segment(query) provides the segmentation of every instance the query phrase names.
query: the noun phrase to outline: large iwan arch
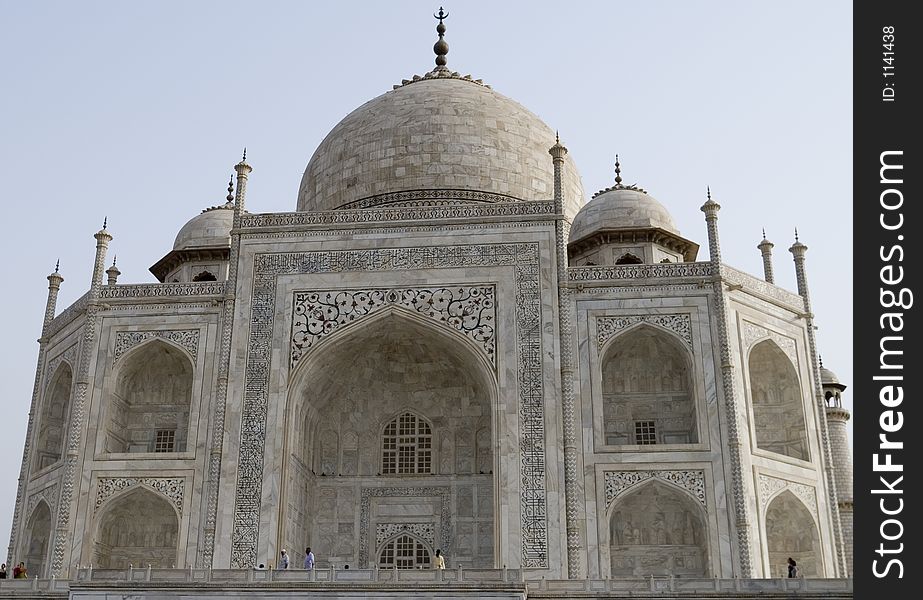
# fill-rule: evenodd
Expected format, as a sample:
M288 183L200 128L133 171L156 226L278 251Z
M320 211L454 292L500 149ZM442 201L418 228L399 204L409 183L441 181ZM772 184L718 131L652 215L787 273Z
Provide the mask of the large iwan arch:
M748 365L756 440L758 448L802 460L809 460L804 410L801 388L795 368L784 352L772 340L764 340L753 347L750 353Z
M155 339L135 349L120 360L113 392L110 396L107 408L106 451L112 453L172 453L185 451L188 436L194 365L186 353L170 343Z
M454 564L478 567L495 567L495 428L496 382L487 362L469 341L425 318L398 309L380 312L337 332L302 358L290 387L281 544L288 549L310 546L322 562L370 567L379 561L382 540L392 531L426 529L433 532L435 546L452 555Z

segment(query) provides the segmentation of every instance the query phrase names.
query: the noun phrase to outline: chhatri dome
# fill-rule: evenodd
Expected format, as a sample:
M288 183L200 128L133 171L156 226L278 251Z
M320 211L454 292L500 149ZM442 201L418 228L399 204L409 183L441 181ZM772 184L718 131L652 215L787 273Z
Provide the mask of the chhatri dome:
M468 75L463 76L445 67L448 46L443 37L446 28L440 19L436 46L436 68L423 76L415 76L357 108L336 125L316 149L305 170L298 194L297 211L311 211L419 204L546 200L553 198L553 169L548 150L555 142L555 132L537 116L518 103ZM572 219L585 200L580 177L570 157L565 158L564 213Z

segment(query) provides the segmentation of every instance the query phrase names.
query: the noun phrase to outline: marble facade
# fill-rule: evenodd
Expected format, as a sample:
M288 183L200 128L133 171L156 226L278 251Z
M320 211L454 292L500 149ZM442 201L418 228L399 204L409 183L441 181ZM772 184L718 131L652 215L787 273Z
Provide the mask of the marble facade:
M27 556L34 575L64 575L75 563L113 569L150 564L155 568L244 569L274 562L284 547L297 567L311 545L322 567L427 567L438 547L455 568L519 570L525 580L661 576L732 578L777 577L787 557L796 557L807 577L848 576L835 470L843 452L831 453L803 269L797 294L725 265L719 252L716 202L705 202L710 258L698 260L698 244L681 236L665 207L640 188L617 183L585 205L578 172L554 132L528 111L478 81L439 67L367 103L342 121L319 146L303 178L294 213L247 212L249 163L238 163L235 193L185 224L169 253L152 267L158 284L101 282L110 232L99 231L93 281L85 297L56 315L59 273L52 274L9 558Z

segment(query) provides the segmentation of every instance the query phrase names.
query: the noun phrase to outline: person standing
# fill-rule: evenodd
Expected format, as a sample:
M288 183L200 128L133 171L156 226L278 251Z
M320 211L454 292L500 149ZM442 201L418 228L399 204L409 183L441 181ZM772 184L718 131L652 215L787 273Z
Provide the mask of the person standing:
M798 570L796 561L793 558L789 557L787 561L788 571L788 578L794 578L798 576Z
M311 549L311 547L307 547L305 551L304 568L306 570L313 570L315 563L315 558L314 554Z
M7 568L6 564L4 564L6 563L0 564L0 579L5 579L8 577Z
M24 562L20 562L14 569L13 573L15 578L28 578L27 570Z
M446 567L445 560L441 553L441 549L436 549L435 554L433 565L433 569L445 569Z
M285 549L282 549L279 564L278 566L279 570L284 570L288 569L289 565L289 558Z

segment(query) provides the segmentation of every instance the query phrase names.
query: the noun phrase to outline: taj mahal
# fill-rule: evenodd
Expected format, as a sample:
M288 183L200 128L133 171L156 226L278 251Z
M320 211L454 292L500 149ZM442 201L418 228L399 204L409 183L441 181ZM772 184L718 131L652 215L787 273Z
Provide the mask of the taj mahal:
M789 249L799 288L792 292L774 284L773 242L759 242L764 272L750 275L727 264L720 247L719 200L702 186L703 244L677 228L667 206L636 185L624 185L618 158L612 185L588 197L563 137L517 102L447 65L446 23L440 10L433 70L406 80L352 111L319 143L304 172L292 213L261 213L248 210L247 186L255 156L237 162L225 199L193 216L150 257L157 284L124 283L107 250L117 231L99 230L92 279L83 297L61 311L55 302L64 276L51 273L7 564L25 561L34 585L60 597L105 598L102 590L128 585L139 598L170 597L192 587L205 595L250 584L270 597L282 584L312 586L331 597L375 596L375 586L414 582L404 597L426 597L427 586L454 585L457 597L515 597L513 581L533 597L566 597L570 581L648 586L699 585L730 598L749 590L827 589L830 597L851 597L852 540L852 469L842 382L819 361L804 244L797 237ZM273 570L283 548L299 568L308 545L318 557L315 572ZM431 574L436 549L450 561L446 573ZM785 582L787 559L797 560L799 581Z

